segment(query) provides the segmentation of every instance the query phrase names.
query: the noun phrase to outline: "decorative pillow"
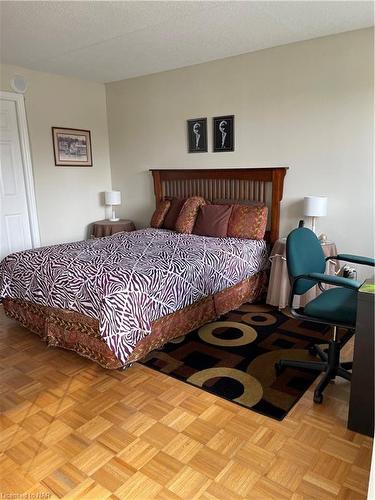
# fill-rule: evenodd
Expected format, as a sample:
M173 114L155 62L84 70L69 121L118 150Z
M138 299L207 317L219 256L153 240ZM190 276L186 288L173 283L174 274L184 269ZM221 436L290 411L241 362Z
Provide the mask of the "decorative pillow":
M213 237L226 237L227 235L228 224L232 211L232 206L230 205L218 204L220 205L209 205L201 206L198 215L193 231L194 234Z
M158 203L158 204L153 214L150 222L150 226L154 228L161 228L163 224L165 218L169 210L171 205L171 201L169 200L163 200Z
M172 198L170 201L171 204L169 209L165 217L162 227L166 229L175 230L175 226L177 219L184 204L186 200L186 198Z
M176 221L175 228L176 231L181 233L190 234L192 233L200 207L206 205L206 201L203 197L195 196L187 199L184 204Z
M229 220L227 235L229 237L242 238L258 240L263 239L266 231L268 208L263 205L237 205L233 205L232 213Z

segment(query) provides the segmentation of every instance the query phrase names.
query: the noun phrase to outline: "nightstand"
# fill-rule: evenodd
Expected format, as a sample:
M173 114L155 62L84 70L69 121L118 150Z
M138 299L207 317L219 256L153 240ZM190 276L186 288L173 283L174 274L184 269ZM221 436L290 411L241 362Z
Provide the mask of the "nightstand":
M109 220L105 220L97 221L93 223L92 232L92 238L97 238L101 237L110 236L116 233L124 231L133 231L136 229L133 221L124 219L119 219L121 220L113 222Z
M290 287L286 261L286 238L281 238L275 242L270 256L271 266L270 276L267 295L266 303L275 306L281 309L285 308L289 303ZM307 303L321 293L317 285L299 298L297 296L293 305L302 307ZM331 242L326 242L321 245L326 257L338 255L335 243ZM339 270L339 265L338 261L328 260L326 264L326 273L333 275Z

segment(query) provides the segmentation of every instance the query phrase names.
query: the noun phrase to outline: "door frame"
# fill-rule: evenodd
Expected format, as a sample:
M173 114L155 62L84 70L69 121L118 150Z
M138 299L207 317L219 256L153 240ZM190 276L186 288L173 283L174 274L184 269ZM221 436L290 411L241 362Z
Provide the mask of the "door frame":
M27 204L30 226L31 239L33 248L40 246L40 236L36 202L31 154L28 130L25 106L24 97L22 94L4 91L0 91L0 99L15 102L16 115L20 142L20 146L23 164L23 169Z

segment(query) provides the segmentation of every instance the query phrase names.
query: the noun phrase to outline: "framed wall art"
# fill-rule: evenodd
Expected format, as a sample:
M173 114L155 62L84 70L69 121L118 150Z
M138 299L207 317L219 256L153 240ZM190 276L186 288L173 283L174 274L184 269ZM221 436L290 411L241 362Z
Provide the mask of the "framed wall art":
M194 153L207 152L207 118L201 118L197 119L193 119L187 120L188 144L188 153Z
M234 115L227 116L213 117L213 152L219 152L234 151Z
M55 166L73 166L92 167L92 162L91 136L89 130L73 129L52 127L52 132L55 164Z

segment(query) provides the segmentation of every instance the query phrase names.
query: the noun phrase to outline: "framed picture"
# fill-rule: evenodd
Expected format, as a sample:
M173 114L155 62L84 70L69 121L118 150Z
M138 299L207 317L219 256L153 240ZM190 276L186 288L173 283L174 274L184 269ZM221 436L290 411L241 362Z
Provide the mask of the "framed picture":
M213 117L213 151L216 152L234 151L234 115L227 116Z
M207 118L201 118L197 119L193 119L187 120L188 142L188 152L191 153L207 152Z
M89 130L72 129L52 127L53 144L54 150L55 166L92 166L91 134Z

